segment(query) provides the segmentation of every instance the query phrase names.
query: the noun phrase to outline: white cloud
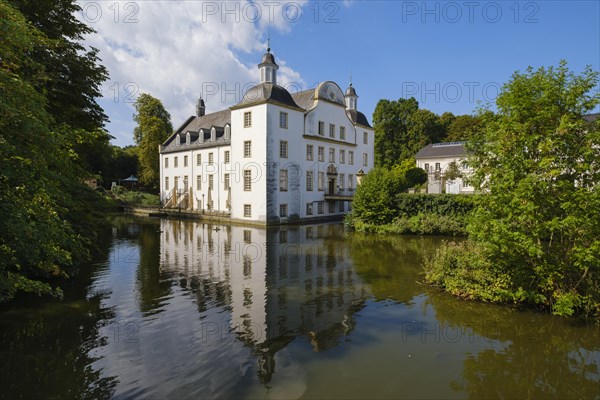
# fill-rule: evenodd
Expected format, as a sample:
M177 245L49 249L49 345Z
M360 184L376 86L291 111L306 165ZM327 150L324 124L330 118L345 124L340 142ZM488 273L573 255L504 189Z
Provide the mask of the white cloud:
M107 108L107 113L116 115L109 129L119 145L131 143L131 137L120 116L134 113L131 104L123 103L128 93L124 90L125 84L139 89L137 94L146 92L160 99L172 116L173 126L177 126L194 113L196 99L202 91L207 103L207 112L219 111L238 102L245 91L259 80L257 65L266 46L267 30L289 32L302 15L301 9L308 1L298 1L291 3L262 1L258 2L173 1L111 2L86 1L81 3L83 12L78 16L98 32L86 38L88 44L99 49L102 62L109 70L110 78L103 87L104 103L115 101L115 105ZM300 74L279 59L279 83L291 88L306 86ZM257 53L257 60L249 65L241 61L241 55Z

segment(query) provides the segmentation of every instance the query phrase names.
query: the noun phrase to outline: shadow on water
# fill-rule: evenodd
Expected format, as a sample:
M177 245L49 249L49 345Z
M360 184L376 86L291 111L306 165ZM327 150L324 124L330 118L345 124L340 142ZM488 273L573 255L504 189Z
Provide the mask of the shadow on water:
M348 232L339 224L295 226L272 229L117 216L99 242L105 253L67 288L64 302L25 302L0 309L0 336L2 397L74 398L141 398L212 398L435 397L512 398L565 397L598 398L600 343L598 327L540 314L460 300L419 284L423 256L432 254L444 238L407 236L376 236Z

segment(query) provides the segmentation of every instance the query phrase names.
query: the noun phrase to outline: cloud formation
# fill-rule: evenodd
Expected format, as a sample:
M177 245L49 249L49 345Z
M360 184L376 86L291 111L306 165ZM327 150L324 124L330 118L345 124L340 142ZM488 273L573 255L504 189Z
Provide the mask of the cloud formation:
M290 2L262 1L240 1L236 2L214 1L123 1L119 2L81 1L82 12L77 16L98 32L86 38L86 43L99 49L102 62L109 70L110 78L104 85L102 104L112 121L108 127L118 146L132 143L131 131L134 125L128 116L133 113L132 103L139 93L146 92L160 99L171 114L174 128L194 113L196 101L200 93L204 95L208 112L218 111L238 102L246 90L259 81L257 65L267 45L268 31L290 32L303 14L302 10L309 3L305 0ZM279 66L279 83L296 90L306 86L300 74L285 64L285 60L277 59Z

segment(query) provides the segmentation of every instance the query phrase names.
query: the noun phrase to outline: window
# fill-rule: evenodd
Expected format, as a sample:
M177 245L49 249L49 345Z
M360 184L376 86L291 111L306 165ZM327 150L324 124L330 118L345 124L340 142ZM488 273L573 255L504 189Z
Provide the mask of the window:
M313 179L314 181L313 175L314 175L313 171L307 171L306 180L306 190L309 191L313 191Z
M186 176L188 175L184 176L184 188L187 192L188 188L188 176Z
M428 172L429 172L429 163L425 163L424 166L424 170Z
M338 183L340 190L344 190L345 182L345 174L339 174L338 177Z
M462 181L462 186L463 188L467 188L469 185L468 181L466 180L468 179L463 178Z
M247 128L252 126L252 113L250 112L245 112L244 115L244 128Z
M280 158L288 158L288 142L286 141L280 141Z
M329 137L334 138L335 138L335 125L330 123L329 126Z
M318 190L320 191L324 191L325 181L325 177L324 172L318 172Z
M287 217L288 213L288 208L287 204L281 204L280 207L280 217Z
M202 177L203 176L199 175L197 177L197 189L195 190L201 190L202 184Z
M313 204L314 203L310 202L306 204L306 214L309 215L313 215Z
M285 112L280 112L280 119L279 117L280 123L280 128L287 129L288 127L288 114Z
M345 132L345 128L344 126L340 126L340 138L341 140L345 140L346 139Z
M323 214L324 212L324 203L323 201L319 201L318 204L318 214Z
M230 188L230 174L228 173L226 174L224 174L224 188L225 190L229 190Z
M251 174L251 170L244 170L244 191L251 191L252 182L251 181L252 177Z
M177 168L178 166L178 157L174 157L174 167Z
M320 162L324 162L324 147L320 146L318 148L318 161Z
M335 163L335 150L334 148L330 148L329 151L329 162L331 163Z
M197 154L197 166L201 166L201 154Z
M211 151L208 155L208 163L212 165L214 162L214 155Z
M344 211L345 213L345 202L341 201L339 203L338 211L343 213Z
M354 187L354 178L353 174L349 174L348 177L348 188L352 190Z
M354 164L354 153L353 151L349 151L348 156L348 162L351 166L352 165Z
M249 204L244 204L244 217L250 217L252 216L251 205Z
M177 176L175 177L174 178L174 189L177 190L179 189L179 177Z
M188 155L184 156L184 167L187 167L188 165L188 156L186 156Z
M462 169L464 170L468 170L469 167L467 162L463 162L462 165Z
M252 231L248 230L244 230L243 233L244 243L249 244L251 244L251 235Z
M331 213L335 213L335 202L331 201L329 202L328 203L328 212Z
M363 142L364 144L368 144L368 134L367 132L363 132Z
M339 155L339 160L340 164L344 164L345 162L345 150L341 149L340 148Z
M251 141L244 141L244 157L246 158L251 157Z
M214 175L212 174L208 176L209 180L208 181L208 190L213 190L214 186Z
M164 160L164 167L167 168L169 167L169 161L168 157L165 157Z
M306 149L306 159L309 161L313 161L313 145L307 144Z
M368 155L365 153L363 153L363 166L368 166Z
M318 134L322 136L324 136L324 131L325 123L323 121L319 121L318 124Z
M287 191L288 189L288 170L286 169L281 169L279 172L280 187L280 191Z
M224 154L224 163L228 164L229 162L230 164L230 151L225 151Z
M169 190L169 177L165 177L165 190Z
M440 171L441 169L439 161L438 163L435 163L435 169L436 171Z

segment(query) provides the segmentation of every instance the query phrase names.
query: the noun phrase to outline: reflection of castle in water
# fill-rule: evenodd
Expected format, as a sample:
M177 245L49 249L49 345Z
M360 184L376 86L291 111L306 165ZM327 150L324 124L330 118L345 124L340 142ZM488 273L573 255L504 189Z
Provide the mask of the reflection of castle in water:
M203 224L199 222L163 220L161 224L161 266L181 275L180 285L194 292L200 313L211 307L222 306L229 310L231 315L229 330L254 350L258 358L258 372L260 380L268 383L275 369L274 354L300 335L312 344L313 351L322 351L334 346L354 328L354 312L361 309L367 296L365 287L351 266L349 249L341 237L343 226L333 224L302 226L277 229ZM207 326L206 332L214 332L224 327Z

